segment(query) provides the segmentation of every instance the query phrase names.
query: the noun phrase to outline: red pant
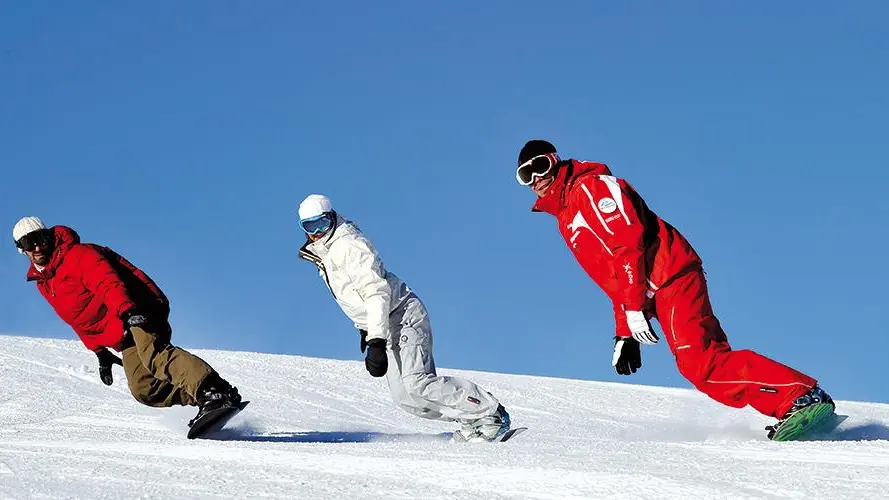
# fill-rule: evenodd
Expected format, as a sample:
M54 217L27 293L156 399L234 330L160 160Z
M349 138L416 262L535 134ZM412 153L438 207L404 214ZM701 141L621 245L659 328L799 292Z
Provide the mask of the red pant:
M791 408L794 399L807 392L816 384L816 380L791 368L749 350L732 350L710 304L705 277L702 271L688 272L658 291L655 298L656 313L681 374L699 390L718 402L738 409L748 405L768 416L780 418Z

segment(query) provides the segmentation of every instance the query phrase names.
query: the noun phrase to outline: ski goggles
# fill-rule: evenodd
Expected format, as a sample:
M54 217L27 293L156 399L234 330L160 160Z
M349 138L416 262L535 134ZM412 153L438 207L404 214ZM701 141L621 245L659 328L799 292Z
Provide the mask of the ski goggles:
M516 173L516 179L522 185L527 186L533 184L536 179L547 176L560 161L559 157L555 152L543 155L539 155L532 158L518 166Z
M308 235L313 235L327 232L332 227L332 217L326 213L320 215L300 220L300 226Z
M39 246L42 250L47 248L53 243L53 232L49 229L40 229L42 230L33 231L23 236L16 242L16 246L23 251L32 251Z

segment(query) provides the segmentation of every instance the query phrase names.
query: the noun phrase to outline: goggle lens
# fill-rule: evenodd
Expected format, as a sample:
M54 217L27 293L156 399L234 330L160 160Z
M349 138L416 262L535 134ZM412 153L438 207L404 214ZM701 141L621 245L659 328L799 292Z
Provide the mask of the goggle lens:
M305 232L310 235L313 235L327 232L332 225L331 217L327 214L322 214L317 216L300 220L300 225Z
M53 240L52 230L47 229L36 230L23 236L16 242L16 246L24 251L32 251L39 246L42 249L49 247Z
M559 161L559 157L554 153L544 155L540 155L532 158L518 167L516 174L517 181L522 185L526 186L532 184L539 177L545 177Z

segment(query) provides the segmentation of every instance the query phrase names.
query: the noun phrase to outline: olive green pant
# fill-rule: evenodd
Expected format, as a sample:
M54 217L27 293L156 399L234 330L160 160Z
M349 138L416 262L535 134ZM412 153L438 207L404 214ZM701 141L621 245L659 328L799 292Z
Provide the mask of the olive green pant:
M176 405L193 406L197 405L195 395L202 382L214 371L205 361L181 348L171 345L170 340L172 332L168 324L153 328L160 333L151 333L137 327L131 328L124 340L122 355L122 361L131 394L140 403L155 407L168 407Z

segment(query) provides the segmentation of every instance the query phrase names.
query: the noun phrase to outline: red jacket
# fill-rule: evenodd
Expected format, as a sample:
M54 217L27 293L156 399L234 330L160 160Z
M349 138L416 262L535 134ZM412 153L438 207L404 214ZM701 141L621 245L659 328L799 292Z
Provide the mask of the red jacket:
M152 280L143 272L109 248L91 244L82 244L76 231L64 226L54 226L55 246L49 264L40 272L32 264L27 274L27 281L36 281L38 289L61 318L73 328L88 349L96 351L104 347L110 347L120 351L124 333L124 327L120 317L123 312L134 307L145 314L158 313L166 314L170 311L167 298Z
M701 260L688 242L678 231L648 208L641 196L623 179L613 177L607 166L599 163L569 160L561 166L552 185L544 196L539 198L532 210L546 212L557 216L560 232L577 260L592 279L598 284L613 302L618 336L630 336L622 310L644 310L651 314L654 312L648 300L655 295L656 291L683 272L701 267Z

